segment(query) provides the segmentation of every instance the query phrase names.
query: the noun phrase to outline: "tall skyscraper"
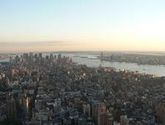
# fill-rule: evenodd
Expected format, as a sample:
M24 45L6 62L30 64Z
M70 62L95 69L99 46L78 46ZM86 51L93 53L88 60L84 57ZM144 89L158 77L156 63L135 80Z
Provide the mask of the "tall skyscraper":
M16 102L15 99L12 97L14 96L10 97L12 99L8 99L7 106L7 115L8 119L15 120L17 117Z

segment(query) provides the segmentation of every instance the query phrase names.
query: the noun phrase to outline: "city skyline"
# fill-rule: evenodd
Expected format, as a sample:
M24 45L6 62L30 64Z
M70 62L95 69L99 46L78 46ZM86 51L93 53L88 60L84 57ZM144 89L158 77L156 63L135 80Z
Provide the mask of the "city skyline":
M41 0L32 1L32 0L27 1L17 0L14 1L10 0L5 1L0 1L0 13L1 17L0 24L0 52L17 52L40 51L111 51L165 51L165 38L164 34L165 24L164 25L165 19L164 13L165 11L164 6L165 2L162 0L151 0L141 1L143 0L133 1L129 0L125 1L119 0L115 1L109 0L83 0L78 1L74 0L69 1L65 0L59 1L55 0L51 0L47 1Z

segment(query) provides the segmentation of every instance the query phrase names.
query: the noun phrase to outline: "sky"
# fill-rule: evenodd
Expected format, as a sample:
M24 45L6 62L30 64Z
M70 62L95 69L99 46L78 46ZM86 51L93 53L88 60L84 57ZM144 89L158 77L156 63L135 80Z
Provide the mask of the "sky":
M86 51L88 50L101 51L164 51L165 49L165 2L164 0L0 0L0 52L12 52L35 51Z

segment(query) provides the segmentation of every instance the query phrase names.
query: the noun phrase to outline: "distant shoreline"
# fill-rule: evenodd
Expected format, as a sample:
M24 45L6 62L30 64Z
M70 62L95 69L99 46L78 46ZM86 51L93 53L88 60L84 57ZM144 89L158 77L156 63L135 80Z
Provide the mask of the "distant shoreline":
M65 50L61 51L33 51L25 52L27 51L23 52L24 51L20 52L15 51L17 52L9 52L11 53L7 52L0 52L0 56L3 55L13 55L17 54L30 53L30 52L35 53L78 53L87 54L91 54L98 55L99 53L99 56L102 51L104 54L128 54L143 55L151 55L155 56L153 55L160 56L165 56L165 51L114 51L100 50L92 51L94 50L89 51L91 50L85 51L70 51Z
M46 54L49 53L53 53L70 54L78 54L93 55L97 58L103 61L113 62L128 63L135 63L139 65L159 65L157 66L163 65L164 67L165 63L165 52L161 51L160 52L152 51L148 52L136 51L105 51L101 52L97 51L56 51L52 52L41 52ZM12 53L1 54L0 52L0 59L1 61L9 59L9 57L16 54L16 53L10 54ZM103 53L103 57L101 57L101 53ZM38 52L31 52L34 53L40 53ZM22 53L18 53L17 54L21 54ZM113 59L112 57L113 55Z
M146 55L144 52L144 54L138 53L140 54L130 53L119 53L103 54L102 52L102 55L98 56L99 59L103 61L116 62L134 63L141 65L165 65L165 55L163 54L159 55L161 54L150 54Z

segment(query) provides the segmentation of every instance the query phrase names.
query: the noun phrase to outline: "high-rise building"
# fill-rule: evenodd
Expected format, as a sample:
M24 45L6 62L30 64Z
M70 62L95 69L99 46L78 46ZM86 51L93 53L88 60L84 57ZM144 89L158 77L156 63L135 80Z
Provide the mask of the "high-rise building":
M113 118L111 113L107 112L100 114L100 125L113 125Z
M165 102L161 102L161 103L157 105L155 111L156 109L156 112L157 120L163 124L164 125L165 123Z
M129 120L126 115L122 115L121 117L120 115L120 125L129 125Z
M12 97L11 96L9 100L8 98L7 105L7 118L13 120L15 120L17 117L16 102L15 99Z
M83 113L87 115L89 117L91 117L91 108L90 104L83 104Z
M100 102L94 102L92 105L92 116L94 120L97 125L101 125L100 120L101 113L102 114L106 112L106 107L104 103Z

